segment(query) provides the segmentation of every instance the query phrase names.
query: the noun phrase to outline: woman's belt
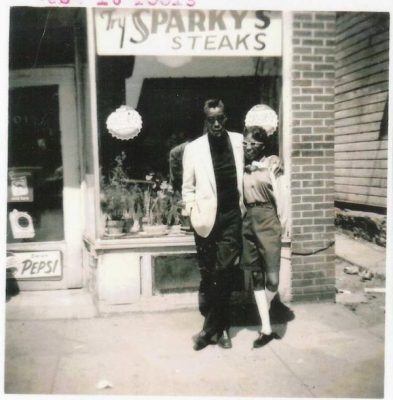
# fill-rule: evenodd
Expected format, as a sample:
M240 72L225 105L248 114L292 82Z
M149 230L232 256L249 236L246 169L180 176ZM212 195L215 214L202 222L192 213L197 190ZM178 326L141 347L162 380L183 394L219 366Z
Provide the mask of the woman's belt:
M268 202L257 202L259 201L255 202L247 203L245 205L246 208L261 207L264 207L270 205L270 203Z

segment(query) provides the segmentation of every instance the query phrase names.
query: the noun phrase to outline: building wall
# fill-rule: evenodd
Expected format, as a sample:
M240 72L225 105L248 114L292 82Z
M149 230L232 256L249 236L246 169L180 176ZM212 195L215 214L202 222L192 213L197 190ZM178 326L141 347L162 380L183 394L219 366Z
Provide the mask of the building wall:
M335 30L335 12L303 12L293 14L292 121L291 187L292 193L292 292L294 301L334 300L335 296L334 239L334 106Z
M389 13L340 13L337 17L336 67L335 142L336 164L335 178L336 200L350 203L363 204L366 210L368 206L386 207L387 185L387 110L388 86L389 50Z

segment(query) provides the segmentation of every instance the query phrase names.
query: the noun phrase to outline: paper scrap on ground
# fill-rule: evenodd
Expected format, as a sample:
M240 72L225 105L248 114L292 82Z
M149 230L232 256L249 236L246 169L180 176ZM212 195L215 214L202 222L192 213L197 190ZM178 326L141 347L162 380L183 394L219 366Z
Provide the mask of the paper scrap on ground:
M96 388L99 389L104 389L111 388L113 387L112 383L106 380L102 380L100 381L96 384Z

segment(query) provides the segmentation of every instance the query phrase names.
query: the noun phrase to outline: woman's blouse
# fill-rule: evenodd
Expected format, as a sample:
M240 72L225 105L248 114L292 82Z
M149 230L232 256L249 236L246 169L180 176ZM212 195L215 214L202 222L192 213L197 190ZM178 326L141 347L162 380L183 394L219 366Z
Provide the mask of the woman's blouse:
M262 159L259 161L253 161L250 166L246 166L244 175L243 186L245 203L265 202L269 202L275 206L283 231L283 238L288 238L290 234L290 229L288 217L289 206L288 201L289 197L287 185L283 175L276 176L274 172L279 162L279 158L273 155Z
M259 202L262 203L271 203L275 204L272 183L270 177L270 173L268 167L261 167L257 169L252 169L252 165L251 168L245 168L245 171L243 183L243 191L245 202L246 204Z

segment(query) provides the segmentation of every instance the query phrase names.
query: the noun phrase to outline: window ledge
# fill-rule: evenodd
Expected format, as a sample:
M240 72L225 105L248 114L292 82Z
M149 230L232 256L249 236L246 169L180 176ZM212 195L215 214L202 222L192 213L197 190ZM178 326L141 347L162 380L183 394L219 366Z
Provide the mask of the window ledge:
M131 249L144 250L158 248L188 248L193 251L195 250L195 245L194 236L189 234L176 236L174 235L159 236L155 237L131 237L112 239L93 239L86 237L82 238L89 249L91 247L96 251Z

